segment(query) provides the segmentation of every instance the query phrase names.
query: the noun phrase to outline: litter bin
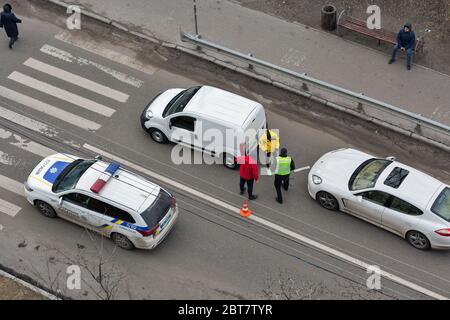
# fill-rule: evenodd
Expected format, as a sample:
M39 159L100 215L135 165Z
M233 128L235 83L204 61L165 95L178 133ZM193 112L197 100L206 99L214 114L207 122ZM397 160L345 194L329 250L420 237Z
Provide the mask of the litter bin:
M337 13L336 7L332 5L326 5L322 7L321 14L321 25L324 30L331 31L335 30L337 26L337 16L336 11Z

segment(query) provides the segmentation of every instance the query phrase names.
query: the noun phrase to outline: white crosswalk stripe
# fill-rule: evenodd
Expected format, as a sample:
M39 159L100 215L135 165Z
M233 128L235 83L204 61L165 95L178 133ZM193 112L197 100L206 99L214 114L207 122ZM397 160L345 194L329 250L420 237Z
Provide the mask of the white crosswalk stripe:
M98 130L102 126L94 122L48 104L38 100L2 86L0 86L0 96L19 103L25 106L30 108L41 112L56 118L70 123L86 130Z
M16 71L15 71L9 75L8 78L26 86L30 87L34 89L68 102L96 113L109 117L114 114L115 110L106 106L100 104L96 102L83 97L65 90L46 83Z
M42 62L32 58L29 58L24 64L24 65L57 78L68 82L93 92L110 98L123 103L127 101L129 97L129 95L87 79L61 69Z
M20 196L24 196L24 188L23 183L21 183L17 181L2 175L0 175L0 188L7 190Z
M19 213L22 208L18 206L0 198L0 212L8 215L12 217L14 217Z
M19 181L14 180L0 174L0 188L11 192L16 194L20 196L24 196L24 190L23 183L17 182ZM15 217L19 213L22 208L16 205L5 200L0 198L0 212L12 217Z
M10 110L0 106L0 117L16 124L34 131L35 132L42 134L48 137L54 137L58 135L58 131L43 123L14 112ZM1 92L1 86L0 89Z
M13 139L10 144L24 150L42 157L46 157L57 153L57 152L40 144L30 140L22 137L7 130L0 128L0 139Z

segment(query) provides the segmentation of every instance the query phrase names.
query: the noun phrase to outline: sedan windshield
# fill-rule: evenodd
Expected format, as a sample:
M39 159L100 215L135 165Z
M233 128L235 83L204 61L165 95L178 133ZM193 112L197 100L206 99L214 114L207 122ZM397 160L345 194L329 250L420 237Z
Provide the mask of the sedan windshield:
M78 159L66 167L56 180L51 190L56 193L73 189L76 185L81 177L97 160L86 160Z
M188 89L181 92L172 99L168 104L163 113L163 117L166 117L172 114L179 113L177 112L182 112L188 103L201 87L202 86L196 86L198 87L193 87Z
M444 189L436 200L432 207L431 211L446 220L450 222L450 187L449 189L448 187Z
M372 188L376 185L378 178L385 169L387 167L393 162L388 160L382 159L370 159L359 166L353 174L349 182L349 189L352 191L367 189Z

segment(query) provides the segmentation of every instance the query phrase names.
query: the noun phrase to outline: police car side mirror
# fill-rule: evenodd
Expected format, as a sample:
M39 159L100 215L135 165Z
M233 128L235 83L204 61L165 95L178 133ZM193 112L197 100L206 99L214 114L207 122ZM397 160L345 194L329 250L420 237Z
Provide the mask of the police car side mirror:
M97 155L95 158L95 160L101 161L103 159L101 155Z

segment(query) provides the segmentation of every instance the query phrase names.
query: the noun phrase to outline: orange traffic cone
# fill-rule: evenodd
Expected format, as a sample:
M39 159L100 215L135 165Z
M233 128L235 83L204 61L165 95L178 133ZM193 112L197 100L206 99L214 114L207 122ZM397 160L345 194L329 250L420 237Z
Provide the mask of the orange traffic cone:
M248 200L244 200L243 206L242 207L240 211L240 215L243 217L249 217L252 213L252 212L248 207Z

